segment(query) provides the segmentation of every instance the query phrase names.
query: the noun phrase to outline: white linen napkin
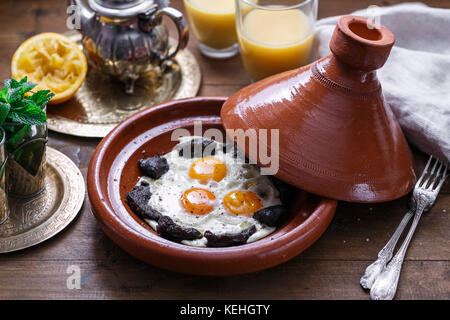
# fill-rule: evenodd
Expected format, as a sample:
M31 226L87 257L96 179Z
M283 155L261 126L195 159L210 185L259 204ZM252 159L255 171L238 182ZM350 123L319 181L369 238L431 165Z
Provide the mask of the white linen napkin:
M423 151L450 162L450 9L432 8L420 3L407 3L393 6L379 8L380 22L394 33L396 41L386 64L377 72L385 98L395 114L408 141ZM329 43L333 31L339 17L327 17L316 22L315 40L311 57L312 61L330 54ZM353 12L352 15L369 16L368 9Z

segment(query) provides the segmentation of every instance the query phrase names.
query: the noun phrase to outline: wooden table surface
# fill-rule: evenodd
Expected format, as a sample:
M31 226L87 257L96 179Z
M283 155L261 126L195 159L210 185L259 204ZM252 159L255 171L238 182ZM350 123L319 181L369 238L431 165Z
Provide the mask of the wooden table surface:
M165 271L138 261L115 245L102 231L90 211L90 204L87 196L82 209L76 219L60 234L37 246L13 253L0 255L0 299L255 299L368 299L368 293L360 287L359 280L366 266L374 260L377 254L392 234L405 212L408 196L389 203L373 205L362 205L340 202L334 220L321 238L310 248L290 261L268 270L246 275L218 278L184 275ZM447 181L434 207L421 220L406 257L398 288L396 299L450 299L450 183ZM27 38L39 32L50 31L62 32L66 30L66 12L67 5L65 0L1 0L0 5L0 79L10 77L10 60L17 46ZM195 55L201 67L203 80L199 95L229 95L249 83L239 57L223 61L211 61L200 55L193 36L188 47ZM90 157L100 140L73 137L51 132L49 145L65 153L78 165L85 177ZM374 4L382 6L402 2L396 1L362 0L320 0L319 18L351 12ZM81 274L81 289L69 289L66 284L71 266L79 266ZM428 156L414 149L417 168L421 171ZM432 6L450 8L450 1L425 1ZM176 9L185 10L179 0L171 3Z

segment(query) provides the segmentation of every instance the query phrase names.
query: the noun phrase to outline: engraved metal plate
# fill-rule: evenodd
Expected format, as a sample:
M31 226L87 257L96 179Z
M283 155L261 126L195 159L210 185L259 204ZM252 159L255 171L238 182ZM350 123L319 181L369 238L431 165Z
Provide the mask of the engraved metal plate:
M85 197L85 185L84 180L80 171L74 163L66 156L53 148L47 147L47 171L45 185L45 190L35 197L28 199L19 199L9 198L10 214L6 222L0 225L0 253L4 253L23 249L37 244L52 237L65 228L76 216L80 210Z
M121 121L135 113L150 106L170 100L192 97L197 95L201 82L201 75L200 68L195 58L189 50L185 49L178 53L174 60L161 72L150 72L136 81L134 95L126 95L124 84L115 78L101 73L89 66L86 79L73 98L62 104L48 106L47 111L48 120L47 125L50 130L76 136L101 138L105 136ZM65 33L66 36L79 43L82 35L77 31Z

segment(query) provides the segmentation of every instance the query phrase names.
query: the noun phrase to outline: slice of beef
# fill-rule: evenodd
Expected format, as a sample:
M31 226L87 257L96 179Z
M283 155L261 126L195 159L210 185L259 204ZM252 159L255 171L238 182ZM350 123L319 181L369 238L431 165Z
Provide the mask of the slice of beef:
M228 153L226 152L232 151L232 154L234 158L237 158L238 156L238 149L236 145L231 146L228 144L224 144L223 147L223 153Z
M225 145L227 144L223 145L223 153L227 153L231 151L234 158L238 158L239 155L244 162L244 163L249 164L250 164L250 160L244 153L240 152L239 151L238 147L235 145L231 146L228 144L229 145Z
M162 237L172 241L191 240L198 239L202 238L202 235L197 229L188 227L189 228L183 227L175 223L170 217L166 216L162 216L158 221L157 231Z
M145 180L141 180L140 185L143 186L149 186L150 184Z
M179 155L186 158L201 157L211 156L215 155L216 151L216 144L213 140L202 138L198 138L192 140L186 144L180 144L178 147L179 151ZM205 155L205 150L208 147L207 151Z
M279 196L281 201L283 205L288 206L291 204L293 199L297 192L296 188L273 176L270 176L270 179L273 184L279 192Z
M138 165L139 167L146 176L148 176L153 179L158 179L169 170L169 166L166 158L155 156L156 157L152 157L139 160Z
M207 230L204 234L208 241L207 246L210 247L224 247L235 246L245 244L250 236L256 232L256 226L252 226L238 233L226 233L217 235Z
M162 216L158 211L154 210L148 205L151 195L149 187L145 186L135 186L132 191L128 192L126 196L126 201L132 211L141 218L146 219L157 220Z
M277 206L273 206L265 208L259 210L253 214L253 218L262 223L268 226L275 227L275 226L279 226L284 219L287 215L288 212L285 206L281 205L275 205Z

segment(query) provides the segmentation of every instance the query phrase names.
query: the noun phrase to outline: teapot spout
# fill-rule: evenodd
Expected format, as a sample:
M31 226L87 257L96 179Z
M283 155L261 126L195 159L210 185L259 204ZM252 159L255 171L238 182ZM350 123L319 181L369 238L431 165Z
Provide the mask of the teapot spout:
M68 0L69 5L68 14L74 18L75 25L75 29L80 29L82 31L87 29L87 25L89 25L94 18L95 12L88 7L82 0Z

